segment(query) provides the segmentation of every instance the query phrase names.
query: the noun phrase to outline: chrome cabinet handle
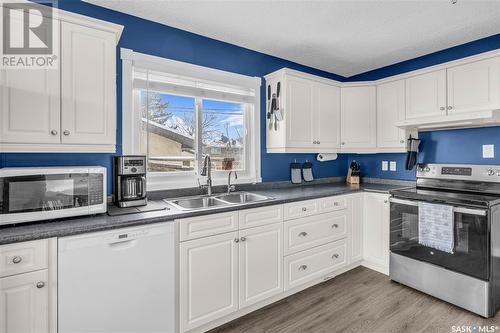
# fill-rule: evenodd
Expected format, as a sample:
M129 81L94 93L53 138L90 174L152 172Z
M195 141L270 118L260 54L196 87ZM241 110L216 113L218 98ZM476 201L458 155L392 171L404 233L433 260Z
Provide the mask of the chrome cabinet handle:
M64 130L63 134L66 136L70 135L70 131L68 130Z
M440 110L445 110L445 107L440 107Z
M56 130L51 130L51 134L55 136L56 135L58 134L58 131Z
M239 238L235 238L234 241L235 243L239 243L240 239L239 241Z
M305 211L303 212L307 211L307 208L306 207L302 207L302 211Z
M297 235L300 237L304 237L308 235L307 232L301 232Z
M14 264L18 264L22 261L22 257L20 256L17 256L13 257L12 261Z
M338 228L338 224L334 224L333 223L332 228Z
M41 281L37 283L36 286L36 287L40 289L44 287L45 286L45 282Z
M239 239L243 242L246 241L246 237L242 237Z
M306 270L307 269L307 265L302 265L297 269L300 270Z
M332 259L336 259L340 257L339 256L338 254L333 254Z

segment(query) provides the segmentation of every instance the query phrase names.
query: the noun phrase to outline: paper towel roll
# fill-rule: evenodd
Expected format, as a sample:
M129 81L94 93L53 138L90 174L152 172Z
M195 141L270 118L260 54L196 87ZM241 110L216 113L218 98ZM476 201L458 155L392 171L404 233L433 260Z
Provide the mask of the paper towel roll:
M327 161L329 161L336 160L338 156L336 153L319 153L316 158L317 160L322 162Z

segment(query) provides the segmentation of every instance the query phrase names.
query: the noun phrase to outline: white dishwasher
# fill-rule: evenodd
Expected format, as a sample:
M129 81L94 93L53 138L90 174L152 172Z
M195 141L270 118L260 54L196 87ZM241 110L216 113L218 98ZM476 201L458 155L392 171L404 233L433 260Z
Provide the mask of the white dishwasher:
M175 332L176 328L175 256L174 222L113 230L60 238L58 243L58 333L81 332Z

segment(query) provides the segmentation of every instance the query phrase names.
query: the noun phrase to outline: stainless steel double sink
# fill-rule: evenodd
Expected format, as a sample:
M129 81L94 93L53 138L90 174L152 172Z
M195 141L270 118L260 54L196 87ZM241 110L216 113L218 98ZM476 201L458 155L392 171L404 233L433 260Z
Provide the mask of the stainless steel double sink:
M275 200L272 198L257 194L248 192L233 192L235 193L212 195L214 196L197 196L172 199L164 199L165 202L181 210L192 210L216 208L232 205L242 205L260 201Z

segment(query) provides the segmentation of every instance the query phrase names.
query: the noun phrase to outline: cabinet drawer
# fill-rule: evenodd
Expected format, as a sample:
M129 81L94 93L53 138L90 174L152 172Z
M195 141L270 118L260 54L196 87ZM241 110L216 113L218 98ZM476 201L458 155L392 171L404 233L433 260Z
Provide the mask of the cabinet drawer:
M344 266L347 264L346 255L346 240L340 240L309 250L301 252L285 257L285 290L288 290L318 278Z
M280 205L276 205L277 206L262 207L251 209L244 210L239 212L239 228L242 229L264 225L275 223L283 222L283 207Z
M347 201L345 197L341 196L333 196L335 197L331 197L320 199L320 212L323 213L340 210L347 208Z
M324 244L347 236L347 211L343 210L294 220L285 223L285 255L291 254L299 251L308 249L312 247Z
M284 205L284 219L286 220L299 218L314 215L319 213L319 200L311 200L298 202L290 203Z
M204 216L188 218L178 220L179 224L180 235L179 239L182 241L229 232L238 230L238 212L229 212L227 213L215 214Z
M48 268L48 240L44 240L40 240L18 243L0 246L0 277L33 271Z

